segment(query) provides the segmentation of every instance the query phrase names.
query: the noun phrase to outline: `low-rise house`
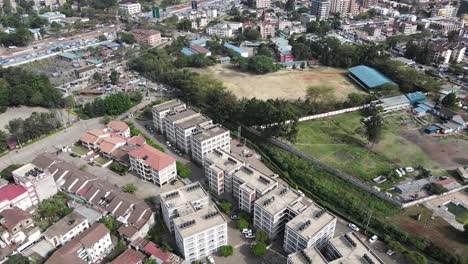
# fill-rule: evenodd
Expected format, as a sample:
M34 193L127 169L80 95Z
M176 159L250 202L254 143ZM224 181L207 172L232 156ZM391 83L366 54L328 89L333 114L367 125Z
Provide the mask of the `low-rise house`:
M146 181L149 181L160 186L169 182L177 177L176 159L146 144L142 146L130 151L129 153L130 163L130 170L135 171L139 177Z
M435 182L435 184L439 185L439 186L443 187L448 191L450 191L461 187L463 185L461 185L453 178L446 178Z
M13 207L17 207L23 210L27 210L33 206L31 198L27 190L24 186L13 184L3 184L0 188L0 212L6 209L12 208Z
M130 127L124 122L115 120L111 120L106 126L107 131L117 134L123 137L128 138L131 136L130 131Z
M178 256L168 251L164 251L161 247L151 241L146 243L147 244L143 246L143 252L150 256L150 259L153 259L158 263L178 264L183 263L183 259L182 259Z
M275 44L275 50L280 62L293 61L294 61L294 57L292 53L292 47L289 43L287 39L278 37L279 38L276 38L274 42Z
M59 12L45 12L47 13L40 14L39 17L47 20L50 25L53 22L60 22L67 17L63 14Z
M140 253L130 248L126 250L111 262L108 264L142 264L143 262L144 257L143 254Z
M48 228L44 233L44 238L48 241L55 247L63 245L81 233L88 228L89 228L89 224L86 217L83 216L77 212L74 211L69 214L58 221Z
M114 246L111 240L110 232L104 224L99 223L95 224L54 252L50 258L46 260L45 264L62 264L66 263L73 264L99 263L112 250Z
M33 241L37 241L40 237L41 233L39 228L35 226L31 215L28 213L16 207L11 208L3 210L0 214L1 217L0 222L1 225L0 230L0 236L2 241L9 245L13 243L19 245L24 242Z

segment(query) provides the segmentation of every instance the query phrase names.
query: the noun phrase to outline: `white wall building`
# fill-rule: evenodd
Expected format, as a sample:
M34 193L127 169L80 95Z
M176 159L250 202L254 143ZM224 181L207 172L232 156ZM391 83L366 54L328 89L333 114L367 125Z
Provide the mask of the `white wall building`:
M57 186L53 177L47 170L43 170L40 168L30 163L23 166L12 172L15 183L22 186L26 188L33 204L33 205L37 205L41 201L51 197L58 192Z
M244 166L245 163L226 152L222 150L213 150L212 152L207 154L204 161L204 167L205 175L208 179L210 190L215 192L218 196L226 192L228 193L232 193L233 178L233 174L239 170Z
M192 133L191 140L191 146L192 160L197 163L202 164L204 159L206 155L215 149L221 149L228 152L230 151L230 134L229 130L218 124L209 124L199 128Z
M228 24L224 23L220 23L215 25L214 25L207 28L206 31L208 35L213 36L217 36L223 38L229 38L233 36L233 30Z
M55 223L46 230L43 237L55 247L63 245L69 241L77 236L89 227L88 219L75 211L72 212Z
M271 0L256 0L256 8L259 9L267 8L271 8L272 3Z
M141 5L138 3L123 3L119 4L119 9L123 10L126 14L131 15L133 15L141 13Z
M169 112L164 119L163 124L165 133L167 140L171 142L175 145L177 144L176 126L177 124L191 119L196 117L201 116L201 114L191 109L183 109L185 110Z
M25 211L29 208L33 206L32 201L26 188L23 186L12 184L5 184L0 187L0 212L6 209L9 209L13 207L17 207Z
M176 99L175 99L153 106L152 110L153 118L153 124L155 129L161 133L164 133L164 119L169 112L174 111L178 111L182 110L186 108L186 104L180 100Z
M162 187L162 185L169 182L177 177L176 163L176 159L154 148L149 145L145 144L129 152L130 166L130 170L135 171L139 177L146 181L149 181Z
M197 116L179 123L175 124L175 142L177 147L186 153L189 153L191 150L191 137L193 132L197 130L197 128L209 125L213 123L211 119L206 116L201 114Z
M326 19L328 18L330 11L330 4L331 6L330 0L312 0L311 3L311 14L315 16L321 20Z

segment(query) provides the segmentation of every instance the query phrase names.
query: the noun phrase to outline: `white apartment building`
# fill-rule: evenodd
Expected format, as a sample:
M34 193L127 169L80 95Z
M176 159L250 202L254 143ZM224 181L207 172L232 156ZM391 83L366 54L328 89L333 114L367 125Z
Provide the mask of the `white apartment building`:
M0 187L0 212L6 209L9 209L13 207L17 207L20 209L25 211L33 206L32 201L27 190L24 186L13 184L5 184Z
M88 228L89 228L89 224L87 218L83 216L76 211L72 212L55 223L46 230L43 237L55 247L63 245L69 241L74 238Z
M141 13L141 5L138 3L123 3L119 4L119 9L123 10L126 14L131 15L137 14Z
M164 129L167 140L171 142L176 145L177 141L176 128L176 124L189 120L196 117L201 116L201 114L191 109L183 109L185 110L177 111L173 111L168 113L164 119L163 122Z
M31 163L25 165L12 172L15 183L22 186L26 188L33 205L37 205L41 201L45 199L50 198L58 192L57 186L53 177L47 170L43 170Z
M175 99L153 106L152 110L153 118L153 125L156 130L163 134L164 132L164 119L169 112L182 110L186 108L186 104L180 100L179 99Z
M164 221L167 227L172 231L174 231L174 227L173 220L178 217L192 214L197 211L208 206L210 200L208 195L199 182L197 182L181 187L175 190L160 194L161 207Z
M295 217L300 213L306 210L311 201L302 198L305 196L299 191L294 190L287 186L282 185L272 192L265 195L255 201L254 208L254 227L265 231L271 240L284 230L286 222L287 222Z
M272 23L266 22L262 22L260 25L260 33L262 38L274 38L276 34L276 25Z
M345 15L349 13L350 9L350 0L331 0L330 3L330 13L338 14L339 13L341 15Z
M272 5L272 1L270 0L256 0L256 7L257 9L270 8Z
M90 263L99 263L114 247L111 240L110 232L103 223L96 223L76 237L71 240L52 254L52 256L44 263L46 264L81 263L79 262Z
M432 53L432 62L438 63L447 64L451 62L456 63L460 63L464 59L466 48L465 46L456 42L441 42L437 43L433 43L431 49Z
M284 239L284 250L288 253L293 253L311 247L323 248L329 240L333 238L337 220L335 216L329 213L324 209L312 203L307 209L295 217L286 224Z
M213 36L217 36L221 38L229 38L233 36L233 30L228 24L224 23L220 23L215 25L214 25L207 28L206 31L208 35Z
M221 149L227 152L231 151L230 150L230 134L229 130L218 124L211 124L200 127L193 132L191 138L191 152L192 160L197 163L202 164L206 155L211 152L215 149Z
M189 153L191 150L191 136L194 131L199 127L210 125L213 123L211 119L204 115L199 115L188 120L175 124L175 142L177 147L186 153Z
M312 0L311 3L311 14L315 16L321 20L326 19L329 17L330 9L330 0Z
M169 182L177 177L176 159L150 146L151 145L144 144L144 145L132 150L128 153L130 161L130 170L135 171L140 178L158 185L162 188L162 185Z
M239 209L250 213L253 212L254 206L254 202L261 197L273 190L278 186L278 182L272 178L261 172L251 167L244 166L235 172L232 177L232 194L234 198L238 201L238 205Z
M215 192L218 196L225 192L232 193L232 188L233 174L241 169L245 165L244 162L238 159L226 152L222 150L213 150L212 152L207 154L204 161L204 167L205 175L208 179L210 190Z
M333 238L321 248L315 247L313 246L289 255L287 260L287 264L308 264L312 263L316 264L339 263L365 263L384 264L384 262L366 245L364 241L359 238L359 236L352 232Z
M185 260L191 262L200 259L218 251L221 246L227 245L228 240L227 227L227 221L214 204L190 214L174 219L174 232L177 245Z

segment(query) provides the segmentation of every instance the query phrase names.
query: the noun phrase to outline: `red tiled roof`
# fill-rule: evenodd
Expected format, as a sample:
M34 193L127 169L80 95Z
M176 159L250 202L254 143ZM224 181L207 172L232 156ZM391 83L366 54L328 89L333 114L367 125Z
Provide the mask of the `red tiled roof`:
M130 138L127 142L128 144L133 145L138 145L140 146L146 143L146 141L144 137L140 135L136 136L134 136Z
M158 171L162 170L176 161L176 159L146 144L129 152L130 156L135 158L144 159L146 164Z
M129 129L129 126L124 122L115 120L111 120L106 126L106 127L111 129L115 131L121 131L123 132Z
M457 181L453 178L450 178L436 182L437 184L442 185L447 185L455 182Z
M206 54L210 52L209 50L199 45L191 45L190 48L198 53L202 54Z
M9 184L0 188L0 201L8 200L12 200L26 192L28 191L22 186L17 185L13 184Z
M132 249L127 249L125 252L120 255L109 264L136 264L140 263L143 259L143 256L139 253L136 251Z
M116 150L117 145L123 145L124 142L125 144L125 139L111 135L111 136L104 139L102 141L100 144L100 151L104 153L110 154L115 148Z
M106 132L102 129L94 129L96 130L87 131L84 135L80 137L80 141L88 143L95 143L99 140L100 136L102 136L106 134Z
M20 222L29 218L31 218L31 215L24 211L16 207L12 208L3 210L0 214L2 217L2 224L5 228L9 229L13 227L19 223Z
M163 262L165 262L171 255L170 253L166 252L163 251L159 246L154 243L150 241L145 246L143 250L144 250L144 252L157 258Z

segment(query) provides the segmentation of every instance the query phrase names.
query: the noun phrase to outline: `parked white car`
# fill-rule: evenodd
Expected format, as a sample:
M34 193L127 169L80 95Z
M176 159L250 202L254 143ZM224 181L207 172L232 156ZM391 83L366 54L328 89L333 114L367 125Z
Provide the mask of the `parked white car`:
M368 239L368 242L372 244L376 242L378 240L378 236L374 235Z
M401 172L397 169L395 169L395 171L399 177L403 177L402 176Z
M210 264L215 264L215 262L212 256L207 256L207 259Z
M250 229L246 229L245 227L242 231L242 234L245 234L252 233L252 230Z
M358 232L360 230L359 227L358 227L354 224L353 223L349 223L348 226L348 227L354 231Z
M406 167L405 170L407 173L411 173L415 171L414 168L410 167Z

